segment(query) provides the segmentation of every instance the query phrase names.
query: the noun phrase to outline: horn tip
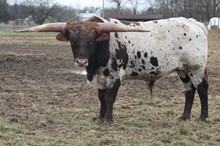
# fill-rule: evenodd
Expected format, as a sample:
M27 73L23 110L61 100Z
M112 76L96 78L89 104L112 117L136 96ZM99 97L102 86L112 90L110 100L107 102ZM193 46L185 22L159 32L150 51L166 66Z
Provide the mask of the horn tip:
M28 29L21 29L19 30L15 30L15 32L30 32L30 30Z

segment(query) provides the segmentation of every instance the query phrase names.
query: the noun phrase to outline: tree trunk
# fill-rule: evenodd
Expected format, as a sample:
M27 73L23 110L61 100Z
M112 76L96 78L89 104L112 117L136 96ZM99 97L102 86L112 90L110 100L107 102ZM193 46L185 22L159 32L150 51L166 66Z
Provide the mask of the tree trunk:
M213 0L213 17L216 17L216 6L217 8L216 4L216 0Z

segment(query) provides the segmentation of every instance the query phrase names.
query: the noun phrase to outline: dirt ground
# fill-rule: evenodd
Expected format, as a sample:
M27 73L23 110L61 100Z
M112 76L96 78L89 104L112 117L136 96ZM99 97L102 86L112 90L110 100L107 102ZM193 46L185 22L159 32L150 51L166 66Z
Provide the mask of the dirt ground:
M2 124L1 127L0 139L3 140L2 144L9 145L62 145L82 145L83 141L87 137L80 137L81 130L85 131L89 130L85 126L80 129L74 128L78 124L73 125L77 120L92 123L92 118L97 115L99 106L96 87L91 85L87 84L85 76L73 73L76 70L81 69L74 67L74 64L71 50L68 43L63 43L55 42L54 33L47 36L33 35L35 36L21 36L17 35L2 35L0 43L0 115L2 121L10 126L15 125L21 128L21 132L25 140L23 142L17 138L15 140L11 139L18 136L12 136L20 133L15 132L10 135L10 131L2 131L6 129ZM150 98L146 83L142 81L129 80L124 82L119 91L118 98L116 102L115 113L115 124L123 124L122 119L134 116L134 119L138 119L140 115L136 113L125 114L123 111L128 110L143 104L142 101L137 103L131 103L130 101L141 99L149 100ZM179 105L180 112L170 111L170 119L176 120L182 113L184 101L183 98L182 88L176 76L170 76L158 82L153 92L153 96L161 107L161 101L165 101L166 105L173 98L181 98L181 102L177 100L172 102L172 106ZM208 72L210 86L209 91L210 100L219 99L214 101L218 106L210 105L210 112L212 116L210 121L220 122L219 116L214 118L213 115L220 112L219 98L220 92L220 51L214 48L209 54L209 60L207 68ZM47 139L53 139L50 141L54 141L59 137L65 137L54 144ZM199 115L199 110L191 117L194 121ZM101 128L97 137L102 136L106 131ZM105 141L104 144L98 143L100 145L115 144L111 142ZM213 37L214 40L218 41L220 35ZM131 141L132 138L128 139L123 137L125 141ZM145 143L144 137L142 138L140 143ZM195 105L199 109L199 102ZM127 137L132 137L130 132ZM149 116L154 116L149 112ZM116 141L116 145L121 144ZM167 119L162 116L163 120ZM68 118L72 115L72 119ZM113 131L110 135L114 135ZM119 132L118 135L123 134ZM126 132L124 134L126 138ZM46 134L43 136L39 135Z

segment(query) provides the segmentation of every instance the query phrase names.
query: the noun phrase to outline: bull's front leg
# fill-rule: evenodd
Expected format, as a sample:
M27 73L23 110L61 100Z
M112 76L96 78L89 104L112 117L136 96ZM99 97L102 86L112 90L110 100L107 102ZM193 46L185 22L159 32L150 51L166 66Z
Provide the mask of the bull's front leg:
M100 102L100 106L99 117L101 121L103 121L106 111L106 104L105 97L106 89L98 89L98 97Z
M119 88L121 83L120 79L117 79L113 84L112 86L106 89L105 94L106 109L104 119L105 120L108 122L112 122L113 120L113 105L115 101L117 94Z

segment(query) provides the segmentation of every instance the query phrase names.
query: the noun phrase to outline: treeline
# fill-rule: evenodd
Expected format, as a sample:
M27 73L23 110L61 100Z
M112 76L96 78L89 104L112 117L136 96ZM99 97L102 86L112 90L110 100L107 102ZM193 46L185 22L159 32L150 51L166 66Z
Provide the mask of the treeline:
M138 10L139 10L144 7L146 9L142 9L141 13L144 14L158 14L163 16L163 18L176 17L180 16L190 18L188 17L194 18L200 21L208 21L213 17L220 17L220 0L107 0L115 5L115 9L117 14L123 14L125 10L129 9L134 15L138 14Z
M148 15L146 14L155 15L162 15L164 18L181 16L186 17L191 17L196 19L200 21L209 21L210 18L215 17L220 17L220 0L105 0L112 6L105 8L104 14L109 16L120 15ZM56 3L52 0L25 0L22 2L11 5L8 4L7 0L0 0L0 22L6 22L6 24L9 20L13 20L24 19L33 20L37 24L43 24L46 20L51 21L66 21L77 20L80 13L87 11L93 12L98 8L92 7L87 7L83 9L76 8L69 6L62 6Z
M76 18L77 11L76 9L71 7L63 6L56 4L51 0L26 0L23 2L19 4L9 5L6 0L0 0L0 22L4 22L6 23L10 20L14 20L25 19L34 21L37 24L41 24L45 22L46 20L53 21L64 21L75 20Z

